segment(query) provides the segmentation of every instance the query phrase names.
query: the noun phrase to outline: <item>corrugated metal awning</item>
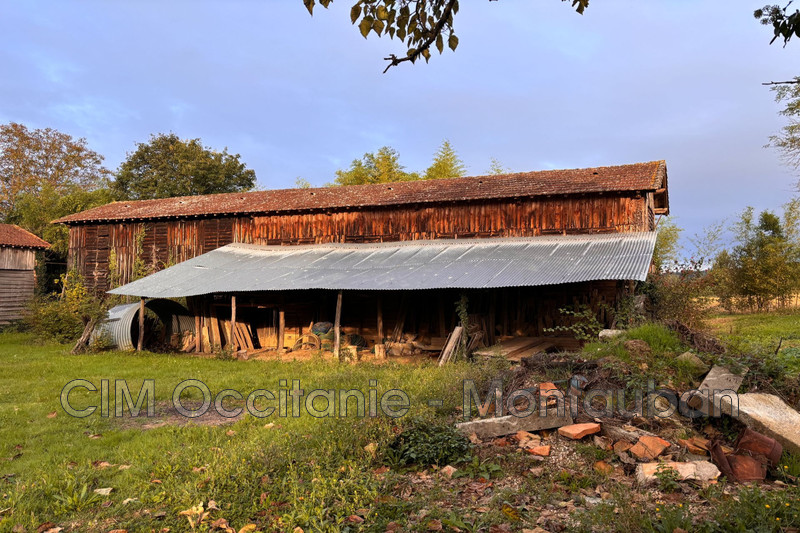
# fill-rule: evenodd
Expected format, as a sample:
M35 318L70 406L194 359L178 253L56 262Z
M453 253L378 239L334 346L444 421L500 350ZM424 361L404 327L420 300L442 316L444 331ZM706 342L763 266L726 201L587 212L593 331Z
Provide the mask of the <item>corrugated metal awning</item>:
M178 297L217 293L311 289L356 290L413 290L447 288L468 289L550 285L598 280L644 280L649 270L656 238L655 232L489 239L432 240L366 244L332 244L281 246L230 244L113 290L112 294L152 297Z

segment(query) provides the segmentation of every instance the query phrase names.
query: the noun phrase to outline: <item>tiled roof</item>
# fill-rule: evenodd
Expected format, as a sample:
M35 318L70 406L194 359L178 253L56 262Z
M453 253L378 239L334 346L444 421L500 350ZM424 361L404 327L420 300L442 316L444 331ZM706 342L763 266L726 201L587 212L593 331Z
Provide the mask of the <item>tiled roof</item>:
M647 191L658 189L664 181L666 166L664 160L624 165L581 169L555 170L435 180L320 188L290 189L168 198L164 199L116 202L64 217L54 221L67 224L96 221L135 220L177 217L197 217L223 215L272 213L385 206L408 204L421 204L553 195L565 195L606 192Z
M0 224L0 247L38 248L44 249L49 248L49 244L35 235L15 225L7 224Z

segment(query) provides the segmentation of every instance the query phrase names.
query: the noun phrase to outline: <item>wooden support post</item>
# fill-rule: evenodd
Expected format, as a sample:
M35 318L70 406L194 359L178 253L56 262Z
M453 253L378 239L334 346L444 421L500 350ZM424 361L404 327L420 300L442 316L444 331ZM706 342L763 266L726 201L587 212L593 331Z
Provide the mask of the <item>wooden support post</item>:
M340 352L340 344L341 340L340 335L341 313L342 301L342 291L340 290L337 297L337 302L335 315L334 330L334 357L339 358Z
M285 321L285 313L283 309L278 310L278 321L277 344L277 349L279 353L284 353Z
M439 337L446 337L447 335L445 312L444 296L441 293L438 298L438 311L439 333Z
M201 318L199 314L199 308L196 304L195 307L195 352L198 353L201 351L201 339L202 335L201 324Z
M377 300L377 333L378 339L377 344L382 344L384 339L383 318L382 299L380 295L378 295Z
M145 313L145 297L140 298L139 313L139 327L137 348L138 352L143 350L144 335Z
M237 348L237 344L235 335L236 327L236 297L234 294L231 298L231 318L229 326L229 341L231 348L235 350Z

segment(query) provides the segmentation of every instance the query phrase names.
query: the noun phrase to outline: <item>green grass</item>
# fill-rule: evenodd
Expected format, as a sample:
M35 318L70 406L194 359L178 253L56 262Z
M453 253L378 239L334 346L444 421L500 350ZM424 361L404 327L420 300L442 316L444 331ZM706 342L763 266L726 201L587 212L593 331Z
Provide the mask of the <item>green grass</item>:
M174 531L190 530L187 518L178 513L213 499L220 510L212 510L206 523L225 517L236 530L251 522L264 531L291 530L297 526L316 531L343 531L349 515L369 513L382 501L382 483L373 473L383 448L410 416L446 419L460 403L461 379L481 377L482 368L457 363L446 367L366 364L346 365L321 361L301 362L236 362L187 356L111 352L76 356L60 345L35 345L25 334L0 334L0 531L10 531L17 523L32 531L47 520L73 531L107 531L118 527L140 532L170 527ZM300 379L302 389L358 389L367 394L370 379L376 379L378 394L397 387L407 392L411 401L410 415L397 420L386 417L319 419L309 416L261 419L249 416L224 426L189 425L182 427L170 425L147 430L97 414L84 418L72 418L59 405L59 393L66 383L75 378L87 379L99 388L101 379L114 379L125 379L135 395L144 379L155 379L156 401L169 403L174 387L187 378L203 380L213 393L232 388L245 394L260 387L277 393L279 379ZM95 403L100 394L76 389L69 398L77 409ZM427 407L427 399L444 399L443 407ZM98 496L94 489L113 488L109 496ZM363 448L372 442L379 446L375 455ZM103 468L101 460L114 466Z

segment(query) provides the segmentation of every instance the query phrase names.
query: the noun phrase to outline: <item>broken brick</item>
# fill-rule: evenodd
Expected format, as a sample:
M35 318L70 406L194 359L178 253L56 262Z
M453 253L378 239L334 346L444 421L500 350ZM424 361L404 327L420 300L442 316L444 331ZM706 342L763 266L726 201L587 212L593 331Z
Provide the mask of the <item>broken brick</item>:
M634 446L630 448L629 452L641 460L645 460L649 461L654 459L671 446L669 442L656 436L649 436L645 435L640 437L638 441Z
M574 424L561 427L558 430L559 435L574 440L578 440L586 436L600 432L602 426L598 423L583 423L581 424Z
M531 448L526 449L527 452L533 455L542 457L546 457L550 455L551 446L547 445L538 446Z

